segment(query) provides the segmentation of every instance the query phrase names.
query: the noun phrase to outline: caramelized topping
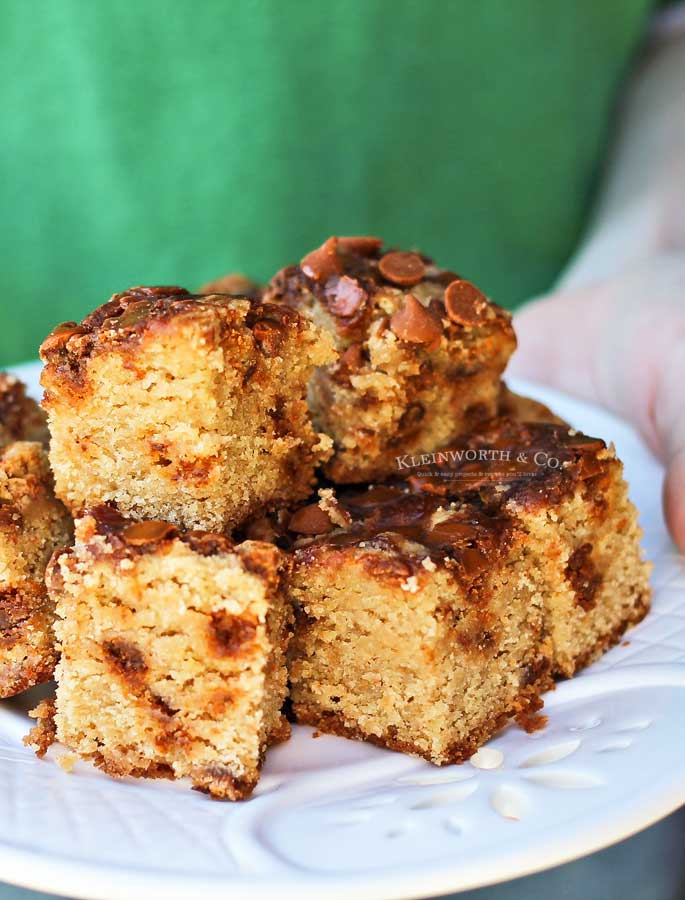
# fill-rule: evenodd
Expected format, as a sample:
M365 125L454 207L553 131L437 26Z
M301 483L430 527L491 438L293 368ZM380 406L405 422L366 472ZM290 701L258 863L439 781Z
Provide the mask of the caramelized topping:
M420 343L431 344L440 340L442 333L442 326L425 307L411 294L407 294L402 307L395 312L390 321L390 328L401 340L413 343Z
M84 515L93 519L96 533L111 538L113 547L125 552L126 548L135 548L139 553L154 549L154 545L165 540L178 539L187 544L193 552L206 556L230 552L235 547L230 538L222 534L199 531L182 532L171 523L155 520L133 521L123 516L118 510L111 506L103 505L85 511Z
M595 491L599 472L604 478L616 461L606 450L604 442L570 432L567 427L548 423L525 424L501 418L484 427L480 434L466 438L461 446L434 453L405 458L396 479L363 491L352 489L338 491L336 500L343 514L348 516L351 524L335 529L315 503L296 512L290 521L290 530L310 538L299 538L295 544L297 555L312 555L320 546L386 550L417 567L428 556L436 565L451 568L466 581L481 576L506 548L517 526L518 510L559 503L578 488L590 494ZM576 588L580 603L590 604L598 585L588 562L589 554L585 549L569 563L568 576Z
M147 317L152 310L153 306L153 301L147 300L141 300L128 304L124 312L118 319L117 326L123 328L133 326Z
M379 269L384 279L401 286L412 286L418 283L425 277L426 267L422 259L417 253L394 251L384 255L379 262Z
M264 355L268 357L276 356L282 347L285 338L285 334L282 324L272 319L261 318L255 321L252 326L252 331L256 341Z
M88 330L78 325L74 322L67 322L59 325L45 338L40 348L40 354L46 354L64 348L70 339L75 336L87 334Z
M448 288L452 321L466 322L485 321L489 327L514 337L509 314L490 303L478 290L451 271L441 269L421 253L393 250L383 253L381 240L374 237L331 237L320 247L305 256L299 265L286 266L272 278L264 293L265 298L283 306L302 311L306 317L316 319L311 303L323 306L334 319L335 330L341 339L338 349L343 350L349 340L358 341L381 335L393 311L398 313L393 330L405 341L421 344L430 351L438 348L442 339L442 323L446 320L445 293ZM426 314L410 301L409 308L400 313L396 306L404 301L398 289L409 289Z

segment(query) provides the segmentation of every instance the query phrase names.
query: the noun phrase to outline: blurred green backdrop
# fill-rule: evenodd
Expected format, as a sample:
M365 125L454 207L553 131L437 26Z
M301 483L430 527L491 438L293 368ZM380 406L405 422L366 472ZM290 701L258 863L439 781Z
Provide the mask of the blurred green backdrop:
M192 287L235 268L262 280L333 233L375 233L398 245L420 247L481 285L507 306L547 287L577 242L605 148L614 97L643 32L650 0L483 0L336 0L241 0L94 2L87 0L8 0L0 5L0 92L3 116L1 206L4 224L0 364L35 357L38 342L57 320L77 319L112 293L134 284L174 283Z

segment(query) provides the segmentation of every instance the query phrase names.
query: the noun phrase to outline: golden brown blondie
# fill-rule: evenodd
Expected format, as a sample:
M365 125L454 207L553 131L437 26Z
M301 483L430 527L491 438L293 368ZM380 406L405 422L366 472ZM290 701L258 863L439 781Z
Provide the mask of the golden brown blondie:
M464 441L458 449L465 454L459 462L431 462L408 475L414 484L418 480L425 490L446 490L448 495L471 499L515 517L527 533L531 563L543 572L547 585L545 597L547 627L554 645L554 674L570 676L618 641L628 626L641 620L648 611L651 593L648 576L652 566L643 559L637 511L629 498L622 463L604 441L577 432L565 424L498 419Z
M44 400L52 435L50 456L58 495L76 515L87 506L109 503L133 517L166 519L183 527L222 531L231 528L257 508L306 497L312 486L315 465L328 455L331 440L313 431L306 403L306 386L314 366L329 362L334 357L329 338L293 310L249 299L219 295L191 296L181 288L138 288L117 295L82 321L59 326L42 344Z
M242 799L254 789L267 745L288 738L290 728L281 711L287 688L285 656L293 614L281 586L289 565L288 558L272 545L250 542L236 545L223 535L200 532L183 533L167 522L126 520L109 508L98 508L76 522L76 545L55 557L48 571L48 586L57 610L56 632L61 649L55 711L56 739L74 752L114 776L189 777L194 787L220 799Z
M297 616L290 661L292 707L297 721L328 732L366 740L423 757L438 765L464 761L514 715L526 725L542 703L539 696L550 686L551 648L544 629L544 583L538 570L529 566L525 534L512 517L490 514L484 509L397 484L377 486L301 509L292 517L291 528L301 533L330 529L319 537L302 537L296 544L291 592Z
M540 692L549 685L549 672L568 676L599 655L647 612L649 605L648 565L642 558L636 512L628 498L620 461L604 443L556 424L526 423L500 419L445 451L404 458L396 480L361 491L321 491L318 502L301 508L290 518L289 529L296 534L291 592L296 611L296 628L291 651L292 703L298 721L418 754L438 764L463 760L513 714L524 717L537 706Z
M265 298L297 309L332 335L341 358L316 370L310 386L310 407L317 427L333 439L336 453L324 469L327 476L337 483L355 483L384 478L393 471L396 453L426 452L445 445L480 421L496 414L500 376L516 344L509 314L488 301L476 287L449 271L439 269L429 258L417 253L383 251L381 240L369 237L331 238L296 265L279 271L265 291Z
M54 549L68 543L71 536L71 521L66 510L54 496L47 454L39 443L18 441L0 449L0 698L8 697L48 680L52 675L56 659L53 630L54 609L45 589L44 579L46 566Z

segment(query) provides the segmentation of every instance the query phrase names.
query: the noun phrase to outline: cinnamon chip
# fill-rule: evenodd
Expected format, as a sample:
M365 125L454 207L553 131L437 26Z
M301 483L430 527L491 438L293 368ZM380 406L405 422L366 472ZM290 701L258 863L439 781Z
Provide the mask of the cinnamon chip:
M403 286L413 286L422 280L426 271L425 263L417 253L393 251L384 255L379 262L379 270L385 279L395 284Z
M305 256L301 261L300 266L305 275L319 282L325 281L330 277L341 272L341 264L338 255L338 238L330 237L318 248Z
M326 292L327 306L332 315L340 317L351 317L363 306L367 298L367 294L357 280L348 276L342 276L332 288Z
M407 342L416 343L434 344L440 339L442 332L441 324L432 316L412 294L406 294L403 306L394 313L390 321L390 327L397 337Z
M465 325L477 325L486 319L489 306L486 296L474 285L463 279L457 279L449 284L445 291L445 305L448 318L455 323Z
M382 247L383 241L379 238L363 236L357 237L338 237L338 248L341 253L352 254L363 256L372 256Z
M296 511L291 518L288 526L289 530L302 534L314 535L326 533L333 530L334 526L327 513L320 508L317 504L310 504Z
M363 345L360 343L353 343L345 350L340 359L340 363L352 370L356 370L362 367L364 362L363 351Z
M176 528L168 522L153 520L149 520L130 525L123 531L122 536L125 541L133 546L138 546L162 540L170 536L176 532Z

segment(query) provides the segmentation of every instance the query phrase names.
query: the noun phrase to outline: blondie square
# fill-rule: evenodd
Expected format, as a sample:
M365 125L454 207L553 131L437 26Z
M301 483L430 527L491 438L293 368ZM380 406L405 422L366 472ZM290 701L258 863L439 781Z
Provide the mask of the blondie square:
M333 359L330 338L294 311L252 299L219 295L191 296L182 288L134 288L113 298L82 321L59 326L42 344L44 402L51 428L51 459L58 495L75 514L92 505L111 504L132 517L164 519L182 527L221 531L230 529L256 509L307 496L313 482L315 465L327 456L331 440L314 432L306 404L306 389L313 367Z
M318 502L299 508L286 525L294 535L294 571L290 589L297 616L290 657L293 711L299 721L326 731L364 739L423 756L438 765L465 759L513 715L526 726L553 674L568 676L596 658L649 610L649 568L640 550L636 510L629 501L620 461L604 442L575 432L566 425L498 419L449 449L403 459L403 477L361 491L321 489Z
M645 560L640 544L642 534L636 509L630 500L621 462L612 446L562 425L543 423L504 423L480 434L472 443L482 445L508 444L517 453L525 453L535 472L523 478L515 476L494 490L494 495L507 513L518 519L528 535L531 557L544 573L548 586L545 601L547 627L554 647L554 673L568 677L594 660L620 640L628 627L642 620L649 610L651 595L649 580L651 564ZM482 491L482 496L493 495L493 486Z
M514 519L503 514L490 514L481 504L456 502L397 483L337 497L325 490L319 503L296 511L289 527L303 536L295 543L291 597L295 606L296 626L290 654L291 700L296 720L322 731L374 742L396 750L416 754L438 765L464 761L513 716L530 728L535 726L534 712L543 705L539 695L550 686L551 649L544 625L544 584L540 572L529 564L526 537Z
M496 415L501 374L516 344L509 314L488 301L477 288L454 273L437 268L429 258L417 253L383 251L379 238L332 238L296 265L278 272L265 291L265 298L295 308L332 335L340 358L316 370L309 389L310 406L316 426L333 439L335 452L323 471L336 483L356 483L381 479L393 473L397 453L428 452L447 444L482 420Z
M267 745L288 738L290 728L281 711L287 688L285 656L293 616L281 585L289 566L288 558L272 545L251 542L235 545L225 536L200 532L183 533L168 523L156 521L133 522L106 508L94 510L76 522L76 545L53 558L48 574L48 586L57 610L56 632L61 649L55 709L56 738L67 748L114 776L189 777L194 787L218 799L244 799L254 789Z
M54 550L68 543L71 536L71 520L65 508L54 497L47 453L39 443L17 441L0 449L0 698L8 697L48 680L52 675L56 659L53 629L54 610L45 588L44 579L46 566Z
M33 399L27 396L25 385L13 375L0 371L0 448L14 441L36 441L47 446L49 438L45 413Z
M645 561L640 546L641 533L636 510L630 500L622 466L613 448L564 424L498 419L462 441L460 445L416 467L403 470L415 488L485 505L491 513L502 513L515 519L526 534L530 566L539 569L545 580L546 626L554 646L554 674L569 676L598 657L621 637L628 626L641 620L648 612L651 593L649 585L650 564Z

